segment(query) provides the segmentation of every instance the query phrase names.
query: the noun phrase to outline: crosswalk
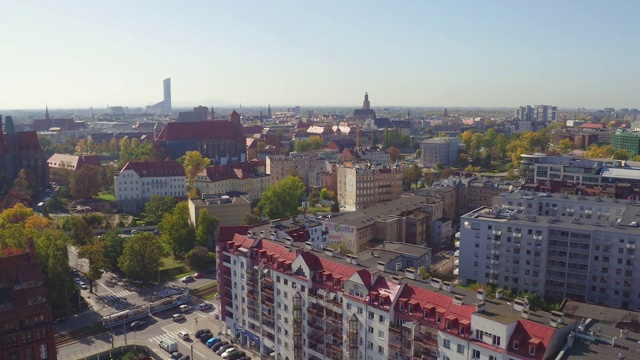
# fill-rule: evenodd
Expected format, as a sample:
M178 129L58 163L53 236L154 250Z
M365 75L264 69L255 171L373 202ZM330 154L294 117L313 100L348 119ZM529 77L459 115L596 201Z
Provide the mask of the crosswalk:
M109 301L107 302L113 301L117 301L120 299L124 298L128 295L132 294L133 293L127 290L123 290L123 291L112 293L106 293L100 294L100 297L105 301Z
M182 328L184 329L173 330L175 331L165 333L165 334L160 335L149 338L149 341L153 343L158 343L163 340L167 339L170 340L174 340L178 339L177 333L184 331L190 333L190 331L186 328Z

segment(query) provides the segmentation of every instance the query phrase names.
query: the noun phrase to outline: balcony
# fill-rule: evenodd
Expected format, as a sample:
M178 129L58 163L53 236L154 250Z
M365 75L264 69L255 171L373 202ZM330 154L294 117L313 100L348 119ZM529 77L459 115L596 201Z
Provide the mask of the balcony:
M499 246L501 243L501 241L499 240L492 240L492 245L497 246Z
M536 241L542 241L543 239L542 235L534 235L533 238Z
M493 235L500 236L501 234L501 230L493 230L492 233Z
M402 352L402 347L401 343L395 341L390 339L388 343L388 346L389 348L398 352Z
M500 251L498 250L492 250L491 253L492 255L496 256L500 254Z
M307 322L307 324L309 327L319 331L325 331L324 327L319 321L315 321L311 319L310 318Z
M513 232L512 235L512 237L516 238L520 238L522 237L522 233L517 232Z
M310 348L311 347L311 343L313 343L322 348L323 347L325 342L324 339L324 335L322 334L314 334L312 335L308 335L308 337L307 338L310 344ZM323 352L321 349L320 352Z
M398 325L394 323L390 323L389 327L388 329L390 333L395 333L399 335L401 335L401 329L400 325Z
M307 310L308 314L312 315L313 316L323 317L323 312L319 309L311 307L308 307Z
M326 320L334 324L338 325L342 325L343 323L343 319L342 317L338 317L330 316L325 319Z
M491 259L491 264L494 265L498 265L500 264L500 260L498 259L493 259L492 261Z
M268 308L273 309L274 307L274 303L270 301L266 300L263 297L262 301L262 305L266 306Z

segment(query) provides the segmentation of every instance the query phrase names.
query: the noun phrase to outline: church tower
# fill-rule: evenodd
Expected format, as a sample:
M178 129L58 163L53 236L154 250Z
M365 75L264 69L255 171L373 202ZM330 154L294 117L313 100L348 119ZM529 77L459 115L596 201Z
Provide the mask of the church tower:
M268 113L267 115L270 120L272 118L272 114L270 104L268 106Z
M364 98L363 105L363 109L370 109L370 104L368 96L368 94L366 91Z
M210 121L215 121L215 112L213 107L211 107L210 116Z
M45 115L45 119L48 120L50 119L48 109L48 105L46 105Z

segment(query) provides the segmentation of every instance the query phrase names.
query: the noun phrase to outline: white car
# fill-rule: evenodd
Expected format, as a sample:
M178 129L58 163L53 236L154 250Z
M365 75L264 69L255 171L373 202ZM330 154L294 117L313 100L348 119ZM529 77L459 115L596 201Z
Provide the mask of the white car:
M195 279L192 275L188 275L186 276L182 278L181 277L181 281L185 283L195 281Z
M233 347L225 351L221 356L224 360L225 359L238 352L240 351L237 348Z
M178 337L184 340L186 340L190 338L189 333L186 331L181 331L178 333Z
M81 281L79 284L80 288L84 290L87 290L88 288L88 286L86 285L87 284Z

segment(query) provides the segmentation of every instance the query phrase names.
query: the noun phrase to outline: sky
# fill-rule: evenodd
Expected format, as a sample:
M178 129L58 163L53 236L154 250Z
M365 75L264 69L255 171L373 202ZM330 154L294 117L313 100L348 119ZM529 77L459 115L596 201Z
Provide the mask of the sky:
M249 0L243 1L187 0L175 1L153 0L65 1L25 0L0 3L0 109L82 108L120 105L142 107L162 101L162 79L171 78L173 107L224 102L246 106L361 106L364 93L368 92L372 106L516 107L522 105L550 104L565 108L640 107L640 45L637 38L640 33L640 1L541 0L531 1L363 1Z

